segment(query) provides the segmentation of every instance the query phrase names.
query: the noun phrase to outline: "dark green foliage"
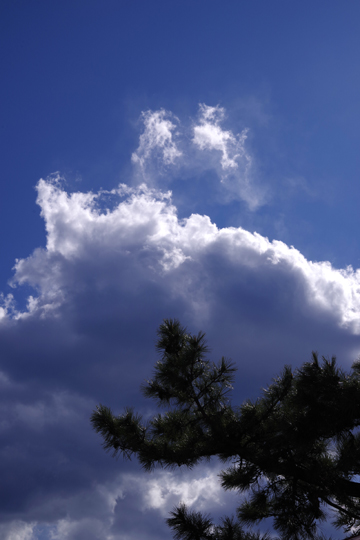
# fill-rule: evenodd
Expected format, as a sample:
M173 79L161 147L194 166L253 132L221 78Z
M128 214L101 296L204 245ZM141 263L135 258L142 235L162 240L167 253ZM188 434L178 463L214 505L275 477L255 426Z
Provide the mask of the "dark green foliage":
M198 512L190 512L184 504L180 504L178 508L171 512L171 517L166 520L168 525L174 530L174 540L270 540L270 536L266 535L260 535L259 533L245 532L233 518L226 517L221 520L222 522L220 526L214 526L209 516L204 516Z
M213 537L211 529L212 529L212 523L208 516L204 516L198 512L189 512L184 504L180 504L178 508L171 512L171 517L167 519L167 523L174 531L174 536L175 540L209 540Z
M243 531L245 526L252 526L266 518L272 518L274 527L285 540L317 539L318 524L329 516L329 508L336 526L355 532L360 531L360 484L356 481L360 471L360 363L355 363L350 374L343 373L336 365L335 358L320 361L314 352L312 360L294 371L287 366L256 402L247 401L239 408L232 407L228 397L235 369L224 357L217 365L207 360L204 334L189 335L178 321L167 320L159 327L157 348L162 358L156 363L153 378L142 387L145 396L155 399L159 406L167 408L165 412L157 415L145 425L131 410L116 418L107 407L100 405L91 417L93 428L103 436L105 449L130 457L135 453L145 469L149 470L157 464L162 467L193 466L201 460L216 456L229 465L220 475L224 489L234 489L246 496L238 510L237 521L225 517L220 525L214 525L208 517L196 512L189 512L183 504L173 511L168 521L177 540L256 540L260 535Z

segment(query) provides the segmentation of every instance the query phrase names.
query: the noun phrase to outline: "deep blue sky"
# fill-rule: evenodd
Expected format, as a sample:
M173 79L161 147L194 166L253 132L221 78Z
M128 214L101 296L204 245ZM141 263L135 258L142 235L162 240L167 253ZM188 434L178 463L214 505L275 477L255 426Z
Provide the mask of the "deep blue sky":
M261 232L275 238L270 216L285 214L289 231L288 242L308 252L309 257L331 259L338 266L359 264L359 252L354 235L359 226L358 202L360 91L358 19L360 8L357 1L342 2L227 2L224 6L212 1L136 2L1 2L0 33L2 86L0 90L2 158L1 163L1 225L3 229L1 282L5 284L15 257L26 256L34 245L44 244L43 227L34 204L33 187L39 178L57 170L73 179L81 175L83 189L113 186L117 184L138 139L134 124L141 110L164 107L181 116L194 114L198 103L225 105L235 127L243 123L251 128L252 141L261 166L261 174L270 184L282 177L302 177L317 194L314 200L281 201L263 212L267 220ZM254 100L266 119L260 118L245 105ZM311 229L310 233L303 230L307 223Z
M162 520L177 498L176 493L155 509L144 502L143 525L137 531L136 484L127 474L141 475L135 465L120 466L121 476L114 481L115 462L103 455L97 438L89 431L88 416L99 399L121 409L128 398L140 404L137 388L151 369L156 328L164 316L178 316L195 331L206 330L215 356L225 354L241 364L246 383L239 375L237 400L245 399L245 389L255 394L284 363L299 364L312 349L341 356L347 368L360 351L360 275L343 269L360 267L360 182L360 58L360 2L267 0L218 2L213 0L2 1L0 8L1 115L0 202L0 290L4 295L4 317L0 324L0 382L3 386L3 409L14 422L2 427L4 490L2 494L0 537L9 540L19 526L19 539L120 540L123 533L140 540L169 537ZM121 208L117 194L103 195L100 214L84 200L90 191L115 190L120 182L135 190ZM59 183L44 182L38 185L43 218L36 203L36 183L56 172L64 179ZM243 227L245 233L230 229L217 233L206 218L185 221L193 213L208 217L219 227ZM113 511L98 494L105 492L124 502ZM153 135L168 126L170 139L152 146ZM25 423L29 445L23 453L18 435ZM219 140L227 140L230 163L227 170ZM143 181L157 193L145 196L135 188ZM172 204L161 205L161 191L173 191ZM94 514L80 503L84 498L99 508ZM16 289L9 285L16 259L20 259L15 276ZM160 522L159 528L144 534L150 522ZM83 192L83 197L65 199L65 193ZM173 160L167 161L165 148L174 149ZM52 411L54 423L49 429L48 410ZM36 299L26 308L29 293ZM266 244L266 238L285 244ZM24 487L19 500L19 481Z

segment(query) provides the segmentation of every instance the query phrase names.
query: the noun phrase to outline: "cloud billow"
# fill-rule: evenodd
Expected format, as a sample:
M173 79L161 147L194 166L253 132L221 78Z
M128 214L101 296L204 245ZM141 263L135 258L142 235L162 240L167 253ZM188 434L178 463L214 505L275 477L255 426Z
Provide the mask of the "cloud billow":
M38 184L38 200L47 231L47 249L38 249L27 259L18 260L15 266L14 285L28 284L38 291L38 296L30 298L27 311L15 313L15 318L34 316L56 315L79 289L80 278L77 274L86 262L88 273L93 272L95 290L122 287L126 273L126 290L131 290L138 279L165 286L173 297L188 297L192 284L196 283L197 294L191 293L191 303L205 313L208 309L220 278L212 273L210 260L221 260L225 273L230 267L239 276L246 275L249 280L267 279L267 274L281 283L286 275L294 283L293 294L289 294L289 305L299 300L296 290L301 289L301 303L317 311L331 314L337 324L356 334L360 334L360 272L349 267L343 270L334 269L329 262L310 262L296 249L276 240L270 242L267 238L240 228L228 228L218 229L208 216L195 214L180 221L170 195L143 185L138 188L121 188L117 191L120 201L112 210L104 212L97 207L97 201L103 193L67 193L54 181L41 180ZM7 307L5 303L3 309L4 319ZM177 287L181 275L182 287ZM208 286L210 294L204 294Z
M194 506L223 514L233 503L232 494L220 494L217 481L217 464L212 468L203 465L194 471L157 472L145 478L136 463L116 462L104 454L98 437L90 430L89 417L97 402L106 403L119 413L126 404L139 408L146 418L156 409L139 395L139 384L149 375L157 358L154 348L157 327L165 317L177 317L193 332L206 331L214 361L222 354L233 358L238 368L233 403L255 395L286 362L297 365L308 359L312 348L324 354L337 354L347 366L360 349L360 272L351 268L336 269L328 262L311 262L295 248L238 227L219 228L208 215L192 214L180 219L170 192L159 182L123 184L109 191L67 193L59 176L54 176L37 183L38 200L47 235L46 248L36 248L30 256L16 261L12 282L13 294L3 298L0 314L1 388L0 467L3 489L0 498L0 535L8 540L13 536L22 540L56 539L121 540L132 536L151 539L169 537L162 518L181 497ZM211 152L224 185L246 168L245 132L236 136L220 127L225 118L221 107L201 107L198 120L192 124L190 143L201 152ZM164 173L186 158L186 146L179 135L179 121L162 111L143 115L145 130L133 158L134 166L154 175L153 157L159 162ZM23 285L33 289L24 309L16 304L17 292ZM252 182L249 168L248 185Z

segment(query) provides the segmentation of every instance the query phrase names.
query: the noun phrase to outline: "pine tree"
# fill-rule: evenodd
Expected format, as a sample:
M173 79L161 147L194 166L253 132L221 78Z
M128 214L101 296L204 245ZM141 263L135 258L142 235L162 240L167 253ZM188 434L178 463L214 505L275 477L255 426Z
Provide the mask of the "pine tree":
M162 357L155 365L153 378L142 385L144 396L154 399L165 410L146 423L130 408L120 416L115 416L107 406L99 405L91 417L93 428L102 435L105 449L128 458L136 455L144 468L149 471L156 465L163 467L194 466L202 460L217 456L227 466L220 475L223 489L233 489L246 495L237 511L237 520L225 517L219 525L214 525L209 517L190 511L182 504L172 512L168 522L177 540L253 540L261 536L246 530L266 518L272 518L274 527L285 540L319 539L318 524L328 518L330 509L335 526L354 533L360 531L360 485L357 481L360 469L360 363L355 363L348 375L337 367L335 358L319 360L318 355L313 352L312 361L293 371L288 365L255 402L247 401L237 408L231 405L229 398L235 371L234 365L223 357L218 364L210 363L204 334L192 335L176 320L165 320L158 330L157 348Z

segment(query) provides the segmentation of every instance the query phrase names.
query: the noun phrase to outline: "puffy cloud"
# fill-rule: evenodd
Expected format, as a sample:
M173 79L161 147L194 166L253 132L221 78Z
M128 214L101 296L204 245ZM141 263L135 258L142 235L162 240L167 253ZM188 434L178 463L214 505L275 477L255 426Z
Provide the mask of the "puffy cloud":
M232 508L234 503L234 494L223 494L217 475L220 470L219 465L212 468L200 466L195 474L188 471L173 472L157 471L151 474L127 473L113 474L111 479L101 482L93 481L91 488L75 493L55 493L51 496L37 501L37 507L33 513L31 523L18 519L0 525L1 538L5 540L35 540L39 538L49 540L118 540L134 537L134 528L142 538L156 538L156 534L149 533L149 521L154 520L157 524L156 531L165 533L164 519L180 500L186 502L187 506L206 511L211 511L216 514L227 508Z
M125 487L124 491L126 494L126 486L131 486L132 491L135 486L139 497L142 501L144 508L156 509L166 516L176 503L180 500L184 502L189 506L194 506L200 510L208 510L213 506L224 504L222 498L224 494L222 489L221 489L216 469L205 469L200 477L187 474L182 478L177 474L169 472L161 472L144 479L133 475L124 475L123 484Z
M179 221L175 207L171 202L170 194L150 189L143 185L138 188L113 190L120 199L114 209L104 212L97 203L104 193L66 193L57 182L41 180L38 184L38 203L46 223L47 235L47 249L37 249L29 258L16 261L13 284L28 284L38 291L38 298L30 297L27 311L16 313L17 318L36 313L56 312L64 305L76 281L72 269L86 261L96 273L96 287L105 286L119 286L123 278L121 271L115 272L116 266L130 266L134 275L143 274L153 282L164 283L172 295L183 297L206 313L211 307L214 285L222 279L212 274L213 270L208 262L211 257L222 261L224 268L235 268L238 275L253 275L254 280L270 275L281 283L284 276L293 281L294 289L289 302L300 300L301 304L317 311L330 314L338 324L356 334L360 334L360 271L350 268L334 269L329 262L310 262L296 249L276 240L271 241L257 233L251 233L241 228L218 228L208 217L195 214ZM3 319L8 308L9 299L4 300ZM201 284L205 274L210 281ZM197 282L196 291L192 287Z
M169 536L162 517L182 498L195 506L220 513L232 504L225 494L220 495L216 469L197 468L193 473L161 472L145 477L135 463L115 462L103 453L99 438L90 428L89 417L97 402L106 403L117 411L128 405L134 405L148 417L155 409L139 396L138 386L150 373L156 357L154 350L155 331L163 317L177 317L193 331L206 330L214 359L224 354L233 358L239 367L234 394L234 403L255 395L285 363L297 364L307 359L312 348L327 354L337 353L347 364L356 357L360 343L360 275L358 270L333 268L330 263L308 261L297 249L240 228L218 228L207 215L193 214L180 220L169 193L143 185L133 188L123 185L114 190L95 193L66 193L58 176L38 182L38 201L47 232L47 247L35 249L29 257L16 262L13 280L13 294L3 298L0 327L1 372L0 473L3 487L0 503L1 532L6 540L25 540L90 539L121 540L137 537L153 540ZM17 307L16 300L20 288L31 288L26 308Z
M0 303L2 304L0 307L0 320L5 319L10 316L16 316L16 310L14 301L14 297L11 293L5 296L4 295L3 293L0 293Z

